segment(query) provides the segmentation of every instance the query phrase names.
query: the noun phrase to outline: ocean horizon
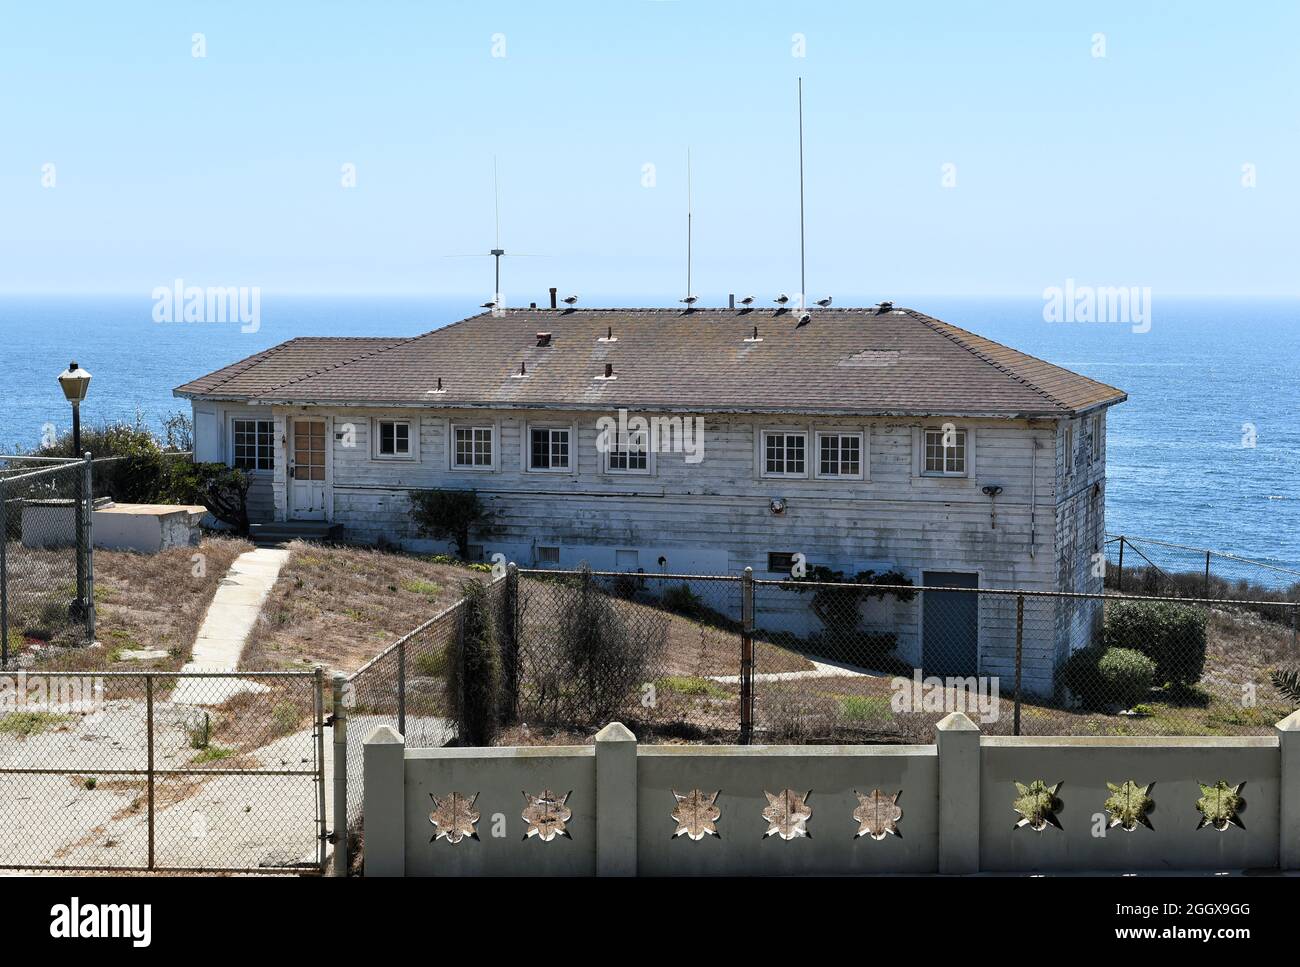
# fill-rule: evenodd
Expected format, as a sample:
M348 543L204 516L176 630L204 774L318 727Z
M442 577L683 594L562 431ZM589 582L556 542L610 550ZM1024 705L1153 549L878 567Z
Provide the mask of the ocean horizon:
M1108 413L1107 531L1220 551L1300 570L1300 299L1157 299L1148 323L1046 322L1043 299L931 297L915 296L895 301L1124 390L1130 398ZM301 336L413 336L479 312L480 298L432 296L319 296L264 294L256 328L236 322L155 322L152 299L130 296L0 295L0 387L0 450L37 446L47 425L62 433L70 426L70 413L54 378L74 358L94 377L82 415L86 426L138 418L156 429L168 414L189 411L188 402L172 397L172 387L289 339ZM672 300L626 298L628 305L673 305ZM596 298L583 304L615 304Z

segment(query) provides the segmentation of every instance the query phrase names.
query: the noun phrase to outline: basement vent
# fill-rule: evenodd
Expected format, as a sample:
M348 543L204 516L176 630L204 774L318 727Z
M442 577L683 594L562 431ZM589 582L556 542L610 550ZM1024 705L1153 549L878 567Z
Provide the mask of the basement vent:
M536 549L536 560L538 564L558 564L560 559L560 548L557 546L538 546Z
M790 574L794 564L794 552L769 552L767 570L773 573L781 573Z

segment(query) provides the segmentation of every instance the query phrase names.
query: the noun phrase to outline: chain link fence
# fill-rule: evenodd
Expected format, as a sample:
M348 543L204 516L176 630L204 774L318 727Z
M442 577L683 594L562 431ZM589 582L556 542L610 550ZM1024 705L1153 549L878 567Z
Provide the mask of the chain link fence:
M1133 594L1215 599L1300 602L1300 571L1277 563L1254 560L1227 553L1147 538L1108 534L1105 545L1107 589Z
M1287 677L1300 663L1297 629L1299 606L1285 602L1043 592L960 587L759 580L744 577L512 569L488 588L502 659L499 741L509 744L580 743L609 720L623 720L645 741L804 743L930 743L937 722L952 711L964 711L988 734L1063 735L1264 735L1300 702ZM457 740L448 682L451 648L461 630L461 603L438 616L375 659L351 680L358 719L352 775L360 772L360 744L378 722L390 723L423 745Z
M82 460L39 461L14 459L0 468L0 668L9 667L9 660L34 641L72 644L93 638L93 567L90 532L93 507L90 463Z
M0 676L0 868L279 872L320 872L325 858L322 679L320 673L16 672Z

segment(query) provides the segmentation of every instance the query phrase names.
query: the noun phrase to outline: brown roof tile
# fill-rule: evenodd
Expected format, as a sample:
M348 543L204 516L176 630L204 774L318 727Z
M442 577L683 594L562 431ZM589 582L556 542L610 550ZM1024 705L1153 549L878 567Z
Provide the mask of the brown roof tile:
M410 339L296 339L177 388L177 394L273 402L518 407L619 408L880 414L930 414L1012 416L1059 416L1126 399L1121 391L912 310L812 309L810 323L796 327L796 313L771 311L610 309L544 310L514 309L497 318L485 313ZM538 331L553 333L548 348L537 347ZM598 379L612 363L615 379ZM445 393L430 395L440 377ZM611 326L617 341L600 340ZM761 341L746 341L757 325ZM514 378L524 363L528 378Z

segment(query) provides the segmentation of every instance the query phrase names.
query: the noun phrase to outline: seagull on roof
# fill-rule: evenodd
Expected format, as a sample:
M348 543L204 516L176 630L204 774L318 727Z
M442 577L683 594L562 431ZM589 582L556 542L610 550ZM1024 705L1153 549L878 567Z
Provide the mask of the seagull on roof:
M496 301L490 301L482 304L481 305L482 308L487 308L491 309L496 307Z
M796 328L803 327L811 321L811 317L809 313L805 311L798 318Z
M686 305L691 306L698 301L698 297L693 295L689 295L679 301L686 304Z
M571 307L578 301L578 295L569 295L562 300L565 304Z
M748 307L752 305L754 301L754 297L752 295L744 297L739 301L742 306Z
M789 298L786 294L782 293L777 298L773 300L776 304L783 306L789 302Z
M830 306L832 302L832 297L828 296L824 298L816 301L816 305L822 308L826 308Z

